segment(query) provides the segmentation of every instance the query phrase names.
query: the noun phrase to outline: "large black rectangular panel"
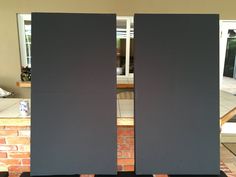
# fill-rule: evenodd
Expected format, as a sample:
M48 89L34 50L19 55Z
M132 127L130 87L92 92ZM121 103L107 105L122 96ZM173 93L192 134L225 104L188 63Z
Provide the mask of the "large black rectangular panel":
M60 175L79 174L116 174L116 71L116 65L115 61L116 55L116 16L112 14L68 14L32 13L32 134L31 175Z
M139 174L151 174L155 173L176 174L220 174L219 166L220 162L219 157L219 71L219 61L218 52L219 40L218 15L164 14L146 14L148 15L137 14L134 19L135 39L135 125L136 147L136 172Z

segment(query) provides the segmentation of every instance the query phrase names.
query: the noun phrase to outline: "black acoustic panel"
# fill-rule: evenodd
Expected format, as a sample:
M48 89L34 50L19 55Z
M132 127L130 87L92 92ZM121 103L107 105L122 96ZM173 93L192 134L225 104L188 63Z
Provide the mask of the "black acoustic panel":
M95 175L95 177L151 177L154 175L138 175L134 172L118 172L117 175Z
M32 16L32 148L31 161L32 159L31 172L31 176L50 175L96 174L116 174L116 74L115 70L116 66L115 60L116 56L116 16L111 14L73 14L33 13Z
M224 173L226 172L220 171L220 174L218 175L169 175L169 177L226 177L228 176Z
M136 154L136 170L137 174L153 174L157 173L174 174L216 175L220 173L219 146L219 58L218 54L219 38L218 15L164 14L137 14L134 19L135 39L135 118Z
M79 175L49 175L47 176L47 175L42 177L79 177L81 176ZM31 172L24 172L20 174L20 177L41 177L43 176L31 176L30 173Z
M0 173L0 177L8 177L9 175L9 173L4 171L3 171L1 172Z

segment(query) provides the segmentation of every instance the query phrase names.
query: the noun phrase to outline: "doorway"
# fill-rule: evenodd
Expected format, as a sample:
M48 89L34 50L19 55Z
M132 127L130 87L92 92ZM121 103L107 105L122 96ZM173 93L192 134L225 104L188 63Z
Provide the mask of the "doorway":
M234 95L236 94L236 21L234 20L222 20L224 21L220 21L220 84L221 90L222 90Z

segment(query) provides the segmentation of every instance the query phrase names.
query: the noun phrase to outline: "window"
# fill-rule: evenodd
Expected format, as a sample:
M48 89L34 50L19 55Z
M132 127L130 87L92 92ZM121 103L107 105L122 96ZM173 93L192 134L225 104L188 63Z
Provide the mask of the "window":
M134 34L133 21L133 17L125 17L119 16L121 17L117 17L116 44L116 51L117 75L118 78L133 78L134 64L133 44ZM21 65L23 69L27 67L27 68L31 68L31 14L18 14L18 18L19 40L20 44L21 60Z
M117 39L116 43L117 49L117 57L116 62L117 60L117 72L118 78L121 77L133 77L134 64L133 55L133 40L134 36L133 21L133 17L117 17Z
M227 39L226 52L225 58L224 71L223 75L228 77L235 78L236 80L236 29L232 29L228 30L228 35Z
M236 79L236 21L234 20L221 20L220 23L220 84L221 88L224 87L223 84L223 76L230 77Z
M19 39L20 45L21 63L22 67L31 67L31 15L29 14L18 14L18 23Z

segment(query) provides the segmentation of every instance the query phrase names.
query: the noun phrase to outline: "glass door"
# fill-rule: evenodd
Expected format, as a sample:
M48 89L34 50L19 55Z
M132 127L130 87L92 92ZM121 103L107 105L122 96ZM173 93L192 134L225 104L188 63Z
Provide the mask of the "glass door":
M228 32L227 43L226 47L225 62L224 67L224 71L223 75L227 77L235 78L236 79L236 47L236 29L229 29Z
M220 23L220 88L224 87L223 84L223 79L227 78L230 79L236 79L236 58L235 60L236 54L236 20L221 20Z
M117 67L117 74L118 78L124 78L133 77L134 66L133 63L133 40L134 34L133 21L133 17L123 17L119 16L121 17L117 17L117 21L116 40L117 55L116 59Z

